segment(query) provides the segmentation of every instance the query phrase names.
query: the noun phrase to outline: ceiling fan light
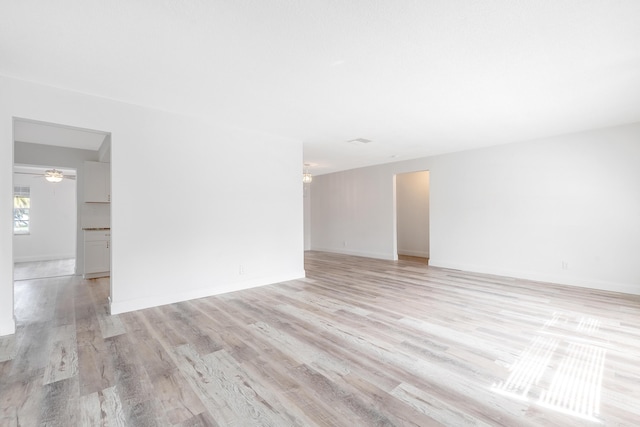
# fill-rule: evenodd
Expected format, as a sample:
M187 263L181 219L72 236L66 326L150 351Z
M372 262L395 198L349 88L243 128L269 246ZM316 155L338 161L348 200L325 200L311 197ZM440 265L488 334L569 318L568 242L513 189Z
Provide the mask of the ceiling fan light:
M53 170L46 170L44 176L45 174L45 179L49 182L58 182L62 181L63 177L63 173L55 169L51 169Z

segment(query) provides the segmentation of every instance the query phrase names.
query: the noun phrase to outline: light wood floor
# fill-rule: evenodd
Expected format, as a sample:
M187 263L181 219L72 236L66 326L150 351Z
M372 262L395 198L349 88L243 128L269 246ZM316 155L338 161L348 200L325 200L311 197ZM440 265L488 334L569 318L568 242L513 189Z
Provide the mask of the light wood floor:
M398 254L398 260L403 261L411 261L423 264L428 264L430 258L412 256L408 255L402 255Z
M18 281L25 280L29 280L41 278L47 278L71 275L75 274L75 258L69 258L67 259L63 259L43 261L25 262L20 262L14 263L14 280Z
M77 276L47 279L49 286L39 286L39 280L15 283L17 335L0 339L0 426L151 426L155 425L204 426L495 426L639 426L640 417L640 302L639 297L434 268L411 261L390 262L310 251L306 256L306 279L113 316L106 316L108 279L84 280Z

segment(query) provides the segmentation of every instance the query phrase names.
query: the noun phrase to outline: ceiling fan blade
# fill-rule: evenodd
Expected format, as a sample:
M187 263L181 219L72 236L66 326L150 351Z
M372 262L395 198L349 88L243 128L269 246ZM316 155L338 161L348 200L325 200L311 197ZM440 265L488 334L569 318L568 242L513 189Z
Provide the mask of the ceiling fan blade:
M15 174L24 175L30 175L34 177L35 178L44 178L47 176L45 175L40 173L26 172L14 172ZM63 181L65 179L71 179L75 181L77 176L73 175L63 175L62 177Z
M34 177L32 178L42 178L47 176L44 174L38 174L30 172L17 172L17 171L13 173L15 174L26 175L30 175ZM75 175L63 175L63 179L77 180Z
M43 174L39 174L28 172L14 172L14 174L29 175L33 175L35 177L41 177L45 176Z

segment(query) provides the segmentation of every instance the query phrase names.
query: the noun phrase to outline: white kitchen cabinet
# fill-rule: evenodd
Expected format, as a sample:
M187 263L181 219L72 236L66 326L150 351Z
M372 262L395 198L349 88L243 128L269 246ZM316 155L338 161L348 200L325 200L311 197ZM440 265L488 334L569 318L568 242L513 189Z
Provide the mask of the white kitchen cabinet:
M96 162L87 161L84 165L84 201L94 203L110 203L111 199L111 188L110 163Z
M105 229L101 230L84 230L84 278L88 278L105 277L110 276L110 230Z

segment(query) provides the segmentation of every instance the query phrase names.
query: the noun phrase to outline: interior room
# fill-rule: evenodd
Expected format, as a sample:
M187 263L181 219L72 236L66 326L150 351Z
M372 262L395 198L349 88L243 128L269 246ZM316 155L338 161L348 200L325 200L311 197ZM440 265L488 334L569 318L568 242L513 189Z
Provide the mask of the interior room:
M14 280L21 280L71 275L75 274L76 238L75 230L76 222L76 195L75 170L52 169L30 166L15 166L14 171L14 194L20 193L20 215L14 218ZM56 170L69 179L57 181L56 176L47 172ZM48 181L47 177L56 181Z
M640 2L559 1L287 2L94 2L68 0L61 2L11 2L0 5L0 239L0 425L324 426L539 425L636 425L640 415L640 267Z

